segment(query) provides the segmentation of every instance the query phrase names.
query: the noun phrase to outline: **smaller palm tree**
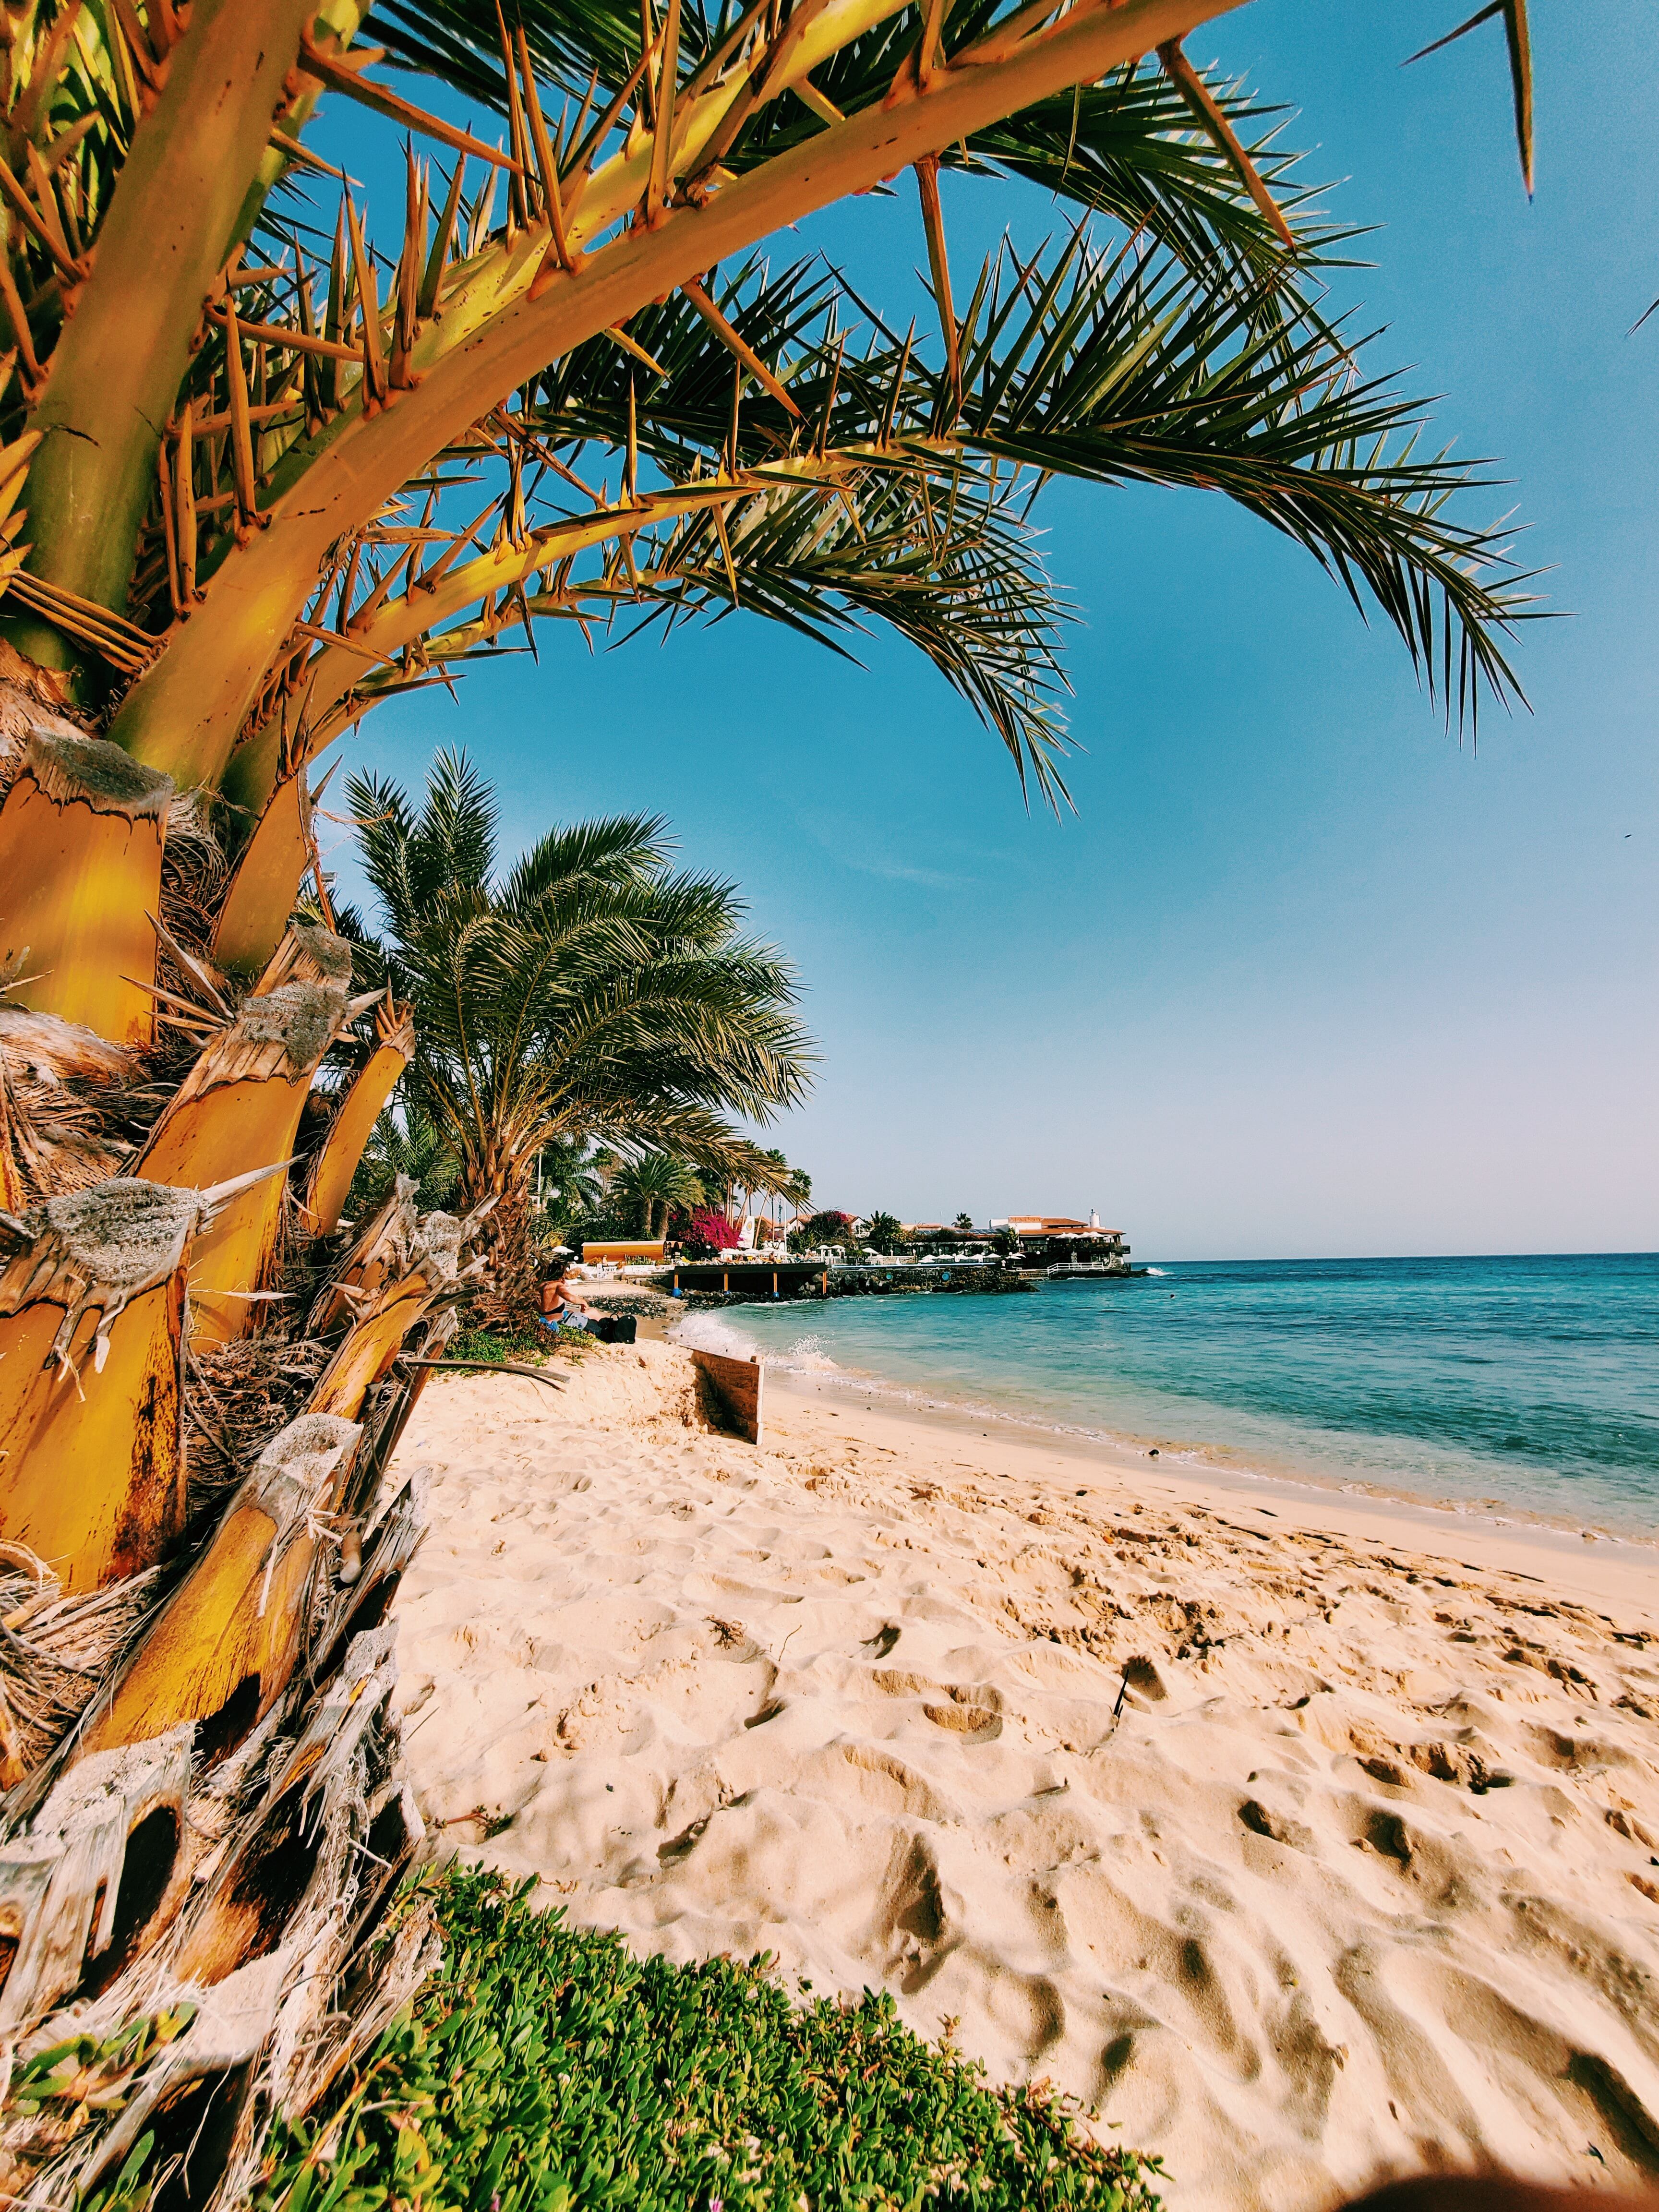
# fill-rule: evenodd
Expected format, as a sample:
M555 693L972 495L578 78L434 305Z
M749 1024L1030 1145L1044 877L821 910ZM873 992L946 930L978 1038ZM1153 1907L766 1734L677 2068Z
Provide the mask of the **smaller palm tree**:
M509 869L500 869L495 798L463 755L437 757L418 808L395 783L360 774L346 787L367 874L380 902L386 939L363 941L359 969L414 1006L418 1042L404 1090L438 1127L458 1168L458 1202L493 1201L494 1286L480 1310L492 1322L535 1316L534 1161L554 1145L574 1145L609 1186L599 1145L636 1158L646 1146L669 1151L726 1182L770 1188L778 1171L726 1116L762 1123L805 1095L812 1053L794 1015L794 974L776 951L738 934L743 907L730 883L673 872L662 820L628 816L551 830Z
M891 1253L902 1237L902 1224L890 1213L878 1211L867 1218L866 1241L873 1249L884 1253Z
M690 1163L670 1152L654 1150L624 1165L611 1184L611 1198L631 1215L644 1238L650 1240L660 1233L671 1212L678 1207L688 1211L704 1203L704 1186Z
M955 1217L953 1226L959 1232L972 1233L975 1226L972 1216L965 1212L961 1212Z
M459 1164L441 1129L418 1102L384 1112L375 1124L350 1187L346 1212L355 1220L364 1220L376 1212L392 1194L396 1178L401 1176L415 1181L423 1208L446 1207L454 1196L459 1178Z

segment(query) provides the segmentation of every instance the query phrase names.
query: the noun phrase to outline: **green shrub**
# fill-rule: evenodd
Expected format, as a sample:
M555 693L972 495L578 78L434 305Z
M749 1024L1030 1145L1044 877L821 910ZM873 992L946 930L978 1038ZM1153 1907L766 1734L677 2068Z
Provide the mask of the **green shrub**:
M746 1966L720 1960L690 1967L631 1957L617 1935L574 1930L491 1875L455 1870L425 1878L445 1934L446 1964L345 2086L301 2126L277 2128L257 2212L579 2212L625 2207L637 2212L1048 2212L1083 2205L1107 2212L1158 2212L1158 2160L1091 2142L1051 2089L994 2090L977 2069L903 2027L888 1995L794 2003L761 1959Z
M460 1332L446 1349L444 1358L497 1364L505 1361L539 1364L556 1352L567 1358L581 1358L597 1340L582 1329L562 1328L556 1333L542 1328L517 1332L479 1328Z
M476 1328L459 1331L443 1352L446 1358L483 1361L522 1359L550 1348L551 1340L544 1331L533 1343L527 1334L507 1333L497 1330Z

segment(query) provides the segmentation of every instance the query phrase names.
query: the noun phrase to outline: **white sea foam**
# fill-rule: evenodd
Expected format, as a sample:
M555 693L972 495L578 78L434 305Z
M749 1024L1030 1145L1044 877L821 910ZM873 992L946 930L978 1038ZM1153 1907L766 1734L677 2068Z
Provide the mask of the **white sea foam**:
M687 1312L671 1331L674 1340L688 1347L746 1359L759 1356L764 1366L783 1372L830 1377L863 1383L864 1378L848 1373L824 1350L821 1338L809 1333L787 1347L764 1348L744 1330L731 1310Z
M690 1310L686 1311L672 1329L672 1340L690 1348L744 1359L752 1358L761 1347L729 1318L729 1310Z

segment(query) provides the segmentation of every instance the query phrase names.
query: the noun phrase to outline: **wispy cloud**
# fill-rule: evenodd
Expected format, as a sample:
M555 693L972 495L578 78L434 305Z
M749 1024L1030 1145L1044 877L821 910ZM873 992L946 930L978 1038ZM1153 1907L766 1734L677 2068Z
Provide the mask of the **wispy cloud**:
M796 817L801 831L831 857L849 870L884 880L940 890L969 887L981 880L982 871L976 862L1000 860L1000 854L947 848L947 856L966 864L955 868L926 865L891 856L872 846L869 823L848 813Z
M903 863L864 859L842 853L840 856L847 866L855 871L887 880L911 883L931 888L944 888L964 885L974 880L970 877Z

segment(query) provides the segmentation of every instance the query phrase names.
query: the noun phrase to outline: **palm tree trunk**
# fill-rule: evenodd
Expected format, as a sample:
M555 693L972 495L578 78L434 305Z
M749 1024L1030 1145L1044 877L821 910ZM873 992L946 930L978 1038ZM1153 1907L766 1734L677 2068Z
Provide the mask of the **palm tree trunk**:
M492 1205L484 1239L489 1269L486 1285L475 1302L474 1312L481 1325L517 1333L538 1330L540 1322L539 1282L531 1224L532 1199L528 1164L511 1157L489 1164L476 1164L462 1176L462 1188L468 1210Z

